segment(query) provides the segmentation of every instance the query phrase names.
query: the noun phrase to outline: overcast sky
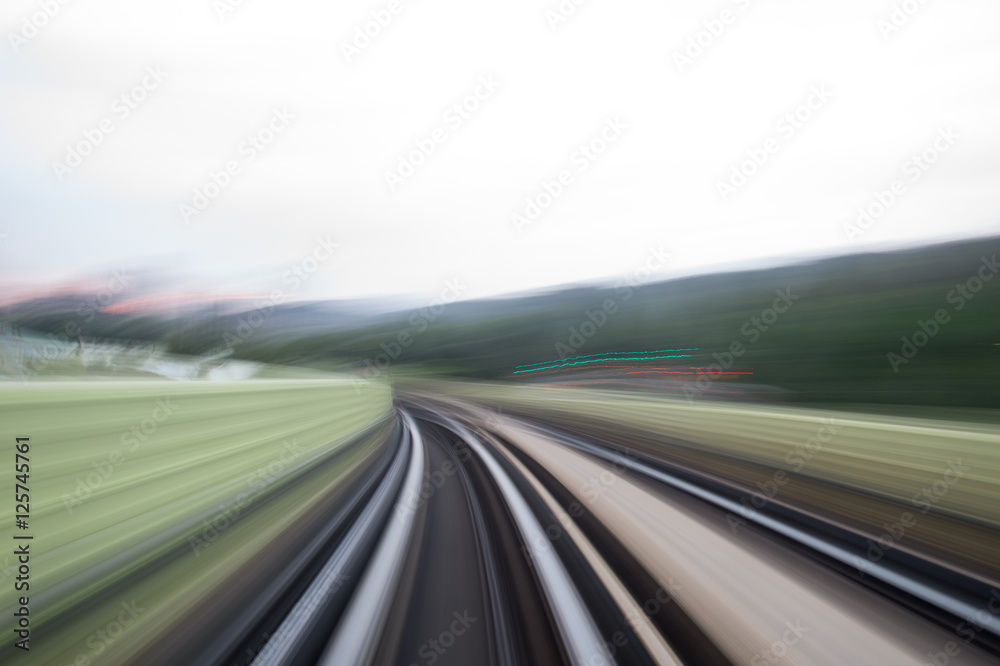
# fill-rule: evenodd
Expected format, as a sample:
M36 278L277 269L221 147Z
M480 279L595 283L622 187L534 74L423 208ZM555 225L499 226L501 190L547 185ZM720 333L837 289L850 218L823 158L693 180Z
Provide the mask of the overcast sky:
M467 285L464 298L634 273L662 248L671 258L655 265L660 276L766 261L840 253L997 232L1000 197L1000 6L993 0L800 2L773 0L666 3L652 0L476 3L454 0L344 2L239 0L72 0L48 17L37 0L6 0L0 26L0 286L9 297L33 286L145 266L182 280L184 289L212 288L222 293L267 293L277 287L302 298L438 293L450 278ZM859 205L877 211L884 214L852 232ZM315 267L297 287L286 273Z

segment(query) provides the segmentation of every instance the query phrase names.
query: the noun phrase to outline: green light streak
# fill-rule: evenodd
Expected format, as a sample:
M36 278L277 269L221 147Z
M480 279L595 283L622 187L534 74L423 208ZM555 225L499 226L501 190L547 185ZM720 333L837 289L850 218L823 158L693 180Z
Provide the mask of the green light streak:
M574 361L578 359L589 358L600 356L606 356L626 354L653 354L666 352L683 351L695 351L700 348L685 348L683 349L652 350L645 352L611 352L598 354L584 355L561 360L566 361ZM553 363L556 361L546 361L537 363L525 364L517 366L515 368L526 368L537 365L544 365ZM629 359L604 359L607 360L631 360Z
M528 373L537 371L569 366L601 362L605 362L608 360L648 360L664 358L673 358L690 357L694 355L666 355L664 356L642 357L630 357L615 359L594 359L586 361L582 361L560 364L548 367L539 368L535 368L528 370L517 370L512 374Z

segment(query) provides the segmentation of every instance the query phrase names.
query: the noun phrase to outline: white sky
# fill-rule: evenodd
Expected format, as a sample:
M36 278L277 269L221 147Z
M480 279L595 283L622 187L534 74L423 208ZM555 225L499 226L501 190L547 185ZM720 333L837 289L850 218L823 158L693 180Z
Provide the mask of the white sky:
M331 237L340 247L295 296L336 298L405 293L437 294L447 278L460 278L474 297L630 273L645 262L651 248L664 247L673 257L661 276L766 260L831 254L998 231L1000 195L1000 6L990 0L927 2L886 40L877 25L892 14L894 1L795 2L791 0L694 2L589 0L553 31L544 13L559 1L482 3L454 0L408 0L367 47L347 63L341 45L390 2L244 1L220 20L212 0L71 0L15 50L10 39L41 9L38 0L5 0L0 33L0 285L9 295L32 285L107 272L118 266L153 266L220 290L263 292L282 287L283 271L312 253L318 237ZM208 209L184 224L177 208L231 159L243 169ZM521 234L510 217L564 168L574 182ZM726 202L716 184L770 136L779 150ZM843 227L897 178L906 188L883 217L851 243ZM448 139L394 192L384 174L440 126ZM61 182L51 166L106 117L115 129ZM570 162L577 147L596 137L608 118L620 118L628 127L584 172ZM725 9L734 18L694 62L679 73L673 56ZM267 125L274 108L288 108L296 118L250 163L240 151L242 141ZM909 157L930 147L943 126L960 136L916 182L903 172ZM449 107L473 92L484 75L500 85L457 129L444 119ZM833 93L789 139L775 125L784 115L806 101L815 85ZM169 74L123 119L111 104L157 66Z

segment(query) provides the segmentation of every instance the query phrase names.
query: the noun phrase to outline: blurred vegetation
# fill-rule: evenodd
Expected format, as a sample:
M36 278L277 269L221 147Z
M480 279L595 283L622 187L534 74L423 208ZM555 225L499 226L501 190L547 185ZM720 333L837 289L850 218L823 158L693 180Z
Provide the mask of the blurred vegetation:
M735 362L753 369L752 383L781 389L774 394L790 402L834 402L994 407L1000 404L996 380L1000 366L1000 279L989 281L969 299L948 294L975 276L986 260L1000 254L1000 238L986 238L897 252L857 254L790 266L690 277L655 283L576 288L511 298L470 301L370 318L345 330L342 322L330 321L330 331L314 326L304 335L268 333L281 327L281 306L247 337L235 335L240 317L196 319L170 325L162 335L171 352L208 353L229 348L235 358L292 365L367 368L366 359L399 371L413 365L427 371L483 379L507 378L516 366L577 354L684 347L700 347L699 365L708 365L734 342L742 342L747 352ZM902 336L912 340L920 321L930 321L940 308L951 318L912 358L893 369L887 354L901 354ZM754 341L743 326L772 306L778 290L788 290L799 299ZM571 327L577 329L610 298L616 311L575 351L571 345Z
M32 627L48 638L31 644L32 659L18 662L12 640L0 647L0 663L61 664L140 664L126 650L139 650L150 638L173 629L176 618L190 614L201 598L233 584L244 561L274 548L284 529L340 483L388 436L391 401L387 385L374 383L360 386L342 377L319 382L306 380L240 382L98 381L0 384L0 419L13 432L30 434L31 529L38 538L32 542L31 599L46 600L31 607ZM116 618L121 600L137 599L145 611L128 641L116 642L113 651L93 650L95 622ZM386 427L371 431L363 445L340 458L321 475L308 475L334 451L380 422ZM4 568L0 604L7 612L0 628L11 636L18 596ZM5 524L14 525L16 507L12 501L0 509ZM13 497L15 478L9 473L0 482L0 490ZM91 599L90 612L64 615L83 599ZM146 576L137 575L155 561L161 566Z
M516 366L560 357L559 343L570 347L571 327L578 329L609 298L618 308L575 353L580 354L699 346L706 366L738 340L747 350L735 363L753 368L752 382L784 389L778 395L791 402L837 402L994 407L1000 405L997 383L1000 369L1000 279L988 281L968 300L952 290L976 276L984 260L1000 254L1000 239L990 238L892 253L862 254L785 267L692 277L625 288L577 288L544 295L452 304L422 331L411 323L427 321L423 315L410 313L350 332L255 345L252 340L236 354L247 359L284 363L308 363L325 358L385 359L401 331L412 333L412 341L391 364L445 365L450 374L485 379L506 378ZM920 321L929 322L943 308L950 318L911 359L892 368L888 354L901 354L904 336L912 341ZM754 341L740 329L774 303L775 291L789 289L799 299Z

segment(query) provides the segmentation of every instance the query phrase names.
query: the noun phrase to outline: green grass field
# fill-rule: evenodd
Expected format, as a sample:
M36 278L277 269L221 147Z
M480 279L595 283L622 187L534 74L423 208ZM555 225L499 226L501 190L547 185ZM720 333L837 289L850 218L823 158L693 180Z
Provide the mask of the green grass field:
M1000 431L994 415L985 423L773 405L667 399L640 392L465 382L427 382L424 387L454 396L512 410L558 415L568 419L595 419L682 441L704 451L746 460L789 473L798 473L867 493L877 493L918 509L929 503L938 511L1000 528Z
M14 534L31 535L30 592L15 592L14 585L18 563L11 547L0 558L0 602L5 614L3 626L8 634L19 594L30 596L33 628L43 626L47 619L168 550L186 542L191 546L188 577L206 569L215 532L206 526L217 517L219 526L288 481L291 475L391 415L390 391L385 384L356 385L349 380L331 375L323 380L255 380L239 382L184 382L161 380L48 381L0 384L0 418L7 452L0 473L0 516L9 540ZM15 437L30 437L28 485L30 492L28 530L15 527ZM230 530L244 534L246 544L227 545L226 552L247 554L261 547L260 531ZM160 578L160 589L143 602L153 608L176 591L176 584ZM193 523L196 516L211 516Z

